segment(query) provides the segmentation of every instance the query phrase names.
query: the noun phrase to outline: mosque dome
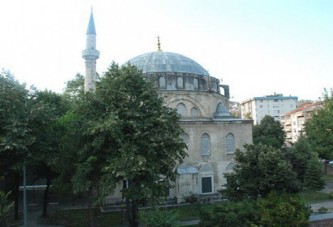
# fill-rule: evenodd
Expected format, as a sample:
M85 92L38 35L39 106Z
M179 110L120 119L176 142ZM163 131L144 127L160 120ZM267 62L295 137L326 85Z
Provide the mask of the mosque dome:
M193 60L180 54L169 52L165 52L159 50L159 51L142 54L131 59L128 62L135 66L139 69L143 71L143 73L186 73L193 74L204 77L208 76L208 73L203 67Z

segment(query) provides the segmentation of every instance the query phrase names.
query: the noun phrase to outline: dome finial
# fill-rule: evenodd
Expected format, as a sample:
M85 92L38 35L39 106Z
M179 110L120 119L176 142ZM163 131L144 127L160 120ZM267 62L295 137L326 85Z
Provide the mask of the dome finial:
M159 51L163 51L161 49L160 38L161 37L157 36L158 44L157 42L158 50Z

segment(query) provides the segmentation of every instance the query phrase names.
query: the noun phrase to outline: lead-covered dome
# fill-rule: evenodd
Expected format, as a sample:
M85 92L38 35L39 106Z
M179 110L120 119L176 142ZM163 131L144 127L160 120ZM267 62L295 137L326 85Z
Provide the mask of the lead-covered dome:
M188 73L197 75L202 76L208 76L208 73L203 67L193 60L180 54L169 52L159 51L151 52L140 55L129 60L128 62L135 66L139 69L143 71L143 73L163 73L167 72L178 73Z

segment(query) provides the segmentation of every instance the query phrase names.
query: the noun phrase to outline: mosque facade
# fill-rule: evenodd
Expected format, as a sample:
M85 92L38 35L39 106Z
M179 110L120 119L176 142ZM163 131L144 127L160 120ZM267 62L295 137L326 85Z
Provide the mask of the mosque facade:
M236 149L243 149L243 145L252 143L252 120L245 120L233 117L228 110L230 93L228 85L220 84L219 80L211 75L199 64L193 60L180 54L162 51L159 40L157 51L145 53L128 60L129 63L142 70L143 76L157 78L155 84L159 96L164 98L166 106L176 109L181 116L179 123L184 130L183 138L188 148L188 155L177 168L178 175L173 188L169 188L169 198L176 199L177 203L183 202L185 197L192 195L198 196L198 198L207 198L216 196L226 182L223 174L231 171L234 164L234 153ZM99 53L96 49L96 33L92 13L91 15L87 32L87 49L82 52L86 63L86 91L95 89L94 83L96 72L96 63ZM120 190L104 199L106 203L115 203L120 202L121 198ZM123 184L119 183L119 189Z

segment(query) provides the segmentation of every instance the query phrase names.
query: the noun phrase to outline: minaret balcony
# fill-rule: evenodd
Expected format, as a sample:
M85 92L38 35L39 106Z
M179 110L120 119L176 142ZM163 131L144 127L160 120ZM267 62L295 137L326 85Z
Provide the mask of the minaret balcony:
M85 59L91 58L94 59L98 59L100 54L101 53L97 50L95 49L85 49L87 50L83 50L82 53L82 57Z

